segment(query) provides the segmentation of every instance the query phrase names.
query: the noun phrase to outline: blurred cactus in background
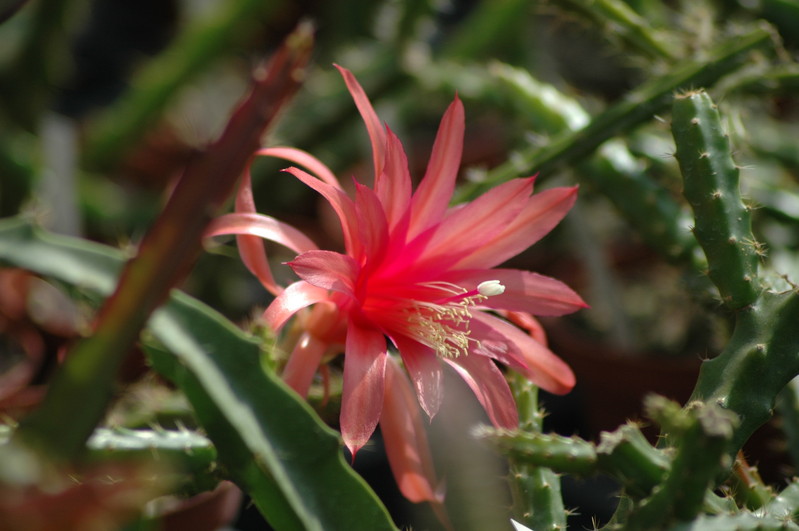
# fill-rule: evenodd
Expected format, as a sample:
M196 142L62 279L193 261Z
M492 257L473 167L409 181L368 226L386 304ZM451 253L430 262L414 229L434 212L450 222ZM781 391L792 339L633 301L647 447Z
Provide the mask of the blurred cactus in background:
M0 405L0 530L196 528L189 507L213 507L219 516L200 517L208 529L565 529L799 529L799 297L799 148L796 141L799 112L799 3L795 0L660 2L650 0L316 1L151 1L125 5L107 0L0 1ZM372 174L380 174L380 140L402 138L415 190L431 154L439 118L456 94L466 110L462 159L450 212L519 177L535 176L536 196L580 186L576 205L550 235L501 266L561 278L590 305L570 316L532 318L504 305L474 311L561 357L576 375L576 388L566 396L551 395L500 363L489 369L507 381L518 411L518 428L493 421L482 406L511 401L471 392L449 364L433 378L420 373L397 389L391 427L355 444L357 459L345 454L339 422L343 391L351 398L355 386L344 383L342 357L324 345L303 398L281 379L287 358L309 328L329 321L309 313L275 333L260 316L275 299L250 272L269 270L274 286L292 285L297 253L267 244L268 254L241 254L232 241L204 238L211 220L229 211L267 214L276 232L295 227L322 249L346 249L337 219L348 219L346 195L359 197L357 219L382 219L362 201ZM298 148L289 160L337 175L339 186L323 199L281 170L288 164L254 154L277 145ZM333 63L352 70L374 106L364 121ZM397 488L385 454L393 460L427 477ZM441 400L431 421L420 424L413 393ZM398 457L397 436L411 446L425 451ZM477 334L500 361L503 345ZM422 489L428 502L412 503L401 496ZM249 197L235 196L244 173ZM401 203L383 188L381 204ZM386 386L403 373L390 366ZM444 210L448 197L430 196Z

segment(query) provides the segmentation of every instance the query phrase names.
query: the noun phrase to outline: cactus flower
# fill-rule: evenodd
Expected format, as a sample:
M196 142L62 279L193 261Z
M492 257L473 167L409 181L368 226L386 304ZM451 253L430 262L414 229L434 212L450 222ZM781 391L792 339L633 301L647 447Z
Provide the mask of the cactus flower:
M576 187L556 188L533 194L534 178L516 179L498 186L468 204L450 207L462 154L464 127L464 108L457 95L443 117L425 175L414 192L403 147L394 133L380 122L362 87L347 69L338 68L366 125L373 149L374 183L371 187L355 181L354 198L347 195L330 169L309 154L292 148L265 148L257 154L283 158L306 168L291 167L284 170L322 195L337 213L343 233L345 252L321 250L297 229L255 211L249 175L243 177L236 203L236 212L216 219L207 235L237 234L240 254L245 264L276 297L263 314L267 323L277 331L294 316L301 321L302 334L284 369L283 378L301 394L305 394L324 356L337 344L345 354L340 424L343 440L353 454L366 443L380 421L390 463L405 496L413 500L437 500L422 427L417 417L402 411L416 406L407 400L414 395L430 419L438 412L443 396L443 365L448 365L466 381L496 427L513 428L518 424L516 405L498 362L520 372L543 389L560 394L570 391L575 382L572 370L540 341L505 320L529 322L532 315L562 315L586 306L580 297L560 281L527 271L496 267L545 236L564 216L576 200ZM272 240L298 253L288 264L300 279L284 288L275 284L259 237ZM412 383L389 359L389 350L397 351Z

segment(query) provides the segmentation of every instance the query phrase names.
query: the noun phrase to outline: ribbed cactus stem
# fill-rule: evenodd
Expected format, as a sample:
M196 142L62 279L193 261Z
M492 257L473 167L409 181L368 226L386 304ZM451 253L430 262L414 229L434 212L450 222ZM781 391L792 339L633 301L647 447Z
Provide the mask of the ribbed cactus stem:
M681 418L674 418L669 424L684 426L684 431L679 439L669 473L653 494L630 514L628 524L631 529L661 529L666 524L692 520L698 516L704 504L708 488L712 486L719 470L730 464L724 462L728 458L727 451L737 419L735 415L717 405L696 402L677 412ZM650 401L650 408L660 408L660 403ZM668 407L666 411L671 412L675 409ZM662 404L667 405L664 398Z
M767 516L775 518L788 519L796 519L799 515L799 480L795 479L787 486L763 508L763 513Z
M734 333L720 355L702 364L692 399L718 404L738 414L741 421L735 432L730 450L733 456L757 428L771 418L776 396L799 372L799 358L796 354L799 343L799 299L795 291L777 294L769 292L762 293L755 303L737 312Z
M597 450L598 463L601 470L619 479L629 495L639 498L650 494L653 488L661 482L669 470L669 459L663 452L652 447L635 424L630 423L624 425L612 432L603 432Z
M670 259L693 257L696 242L686 228L689 224L689 213L674 198L672 194L653 180L642 165L630 152L621 140L615 139L604 143L594 155L579 164L577 174L607 197L632 226L636 228L647 243ZM535 79L528 71L500 63L493 63L489 70L512 97L513 104L528 123L529 128L539 134L555 135L580 129L590 123L590 116L577 101L553 86Z
M593 444L577 437L565 437L559 435L520 431L482 430L478 435L491 441L500 451L509 456L517 463L548 467L560 473L568 473L582 475L589 475L597 472L597 453Z
M549 467L549 463L529 459L513 452L509 452L509 472L514 505L514 513L517 520L533 529L539 530L563 530L567 529L566 512L562 497L560 476ZM530 381L518 374L511 376L511 387L519 410L520 429L532 438L548 436L541 435L543 414L538 405L538 389ZM570 461L564 454L564 460Z
M749 209L741 200L738 168L732 159L730 141L723 129L718 109L705 91L692 91L676 97L673 105L672 130L676 145L676 155L684 180L684 194L694 211L695 219L694 234L705 252L708 262L708 274L718 289L725 304L733 311L754 303L761 289L757 275L762 246L753 236Z

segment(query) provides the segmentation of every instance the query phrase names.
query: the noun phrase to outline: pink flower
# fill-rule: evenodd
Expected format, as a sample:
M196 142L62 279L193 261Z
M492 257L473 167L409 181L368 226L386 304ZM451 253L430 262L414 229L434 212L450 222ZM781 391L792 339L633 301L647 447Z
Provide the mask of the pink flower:
M412 500L440 500L413 394L430 419L438 412L443 396L443 365L449 365L466 381L496 427L513 428L518 424L515 402L497 361L519 371L543 389L560 394L570 391L575 382L572 370L540 341L495 314L503 315L528 330L535 326L531 315L562 315L586 306L582 299L562 282L535 273L495 267L524 250L548 233L564 217L575 201L577 188L555 188L532 195L534 178L517 179L500 185L469 203L450 208L463 148L464 110L457 96L443 117L425 175L414 194L405 154L398 138L380 122L363 89L348 70L339 68L364 120L372 144L375 175L373 188L355 181L355 197L348 197L331 171L313 156L292 148L266 148L256 154L285 158L309 170L292 167L284 170L321 194L335 210L343 230L345 253L321 250L299 231L272 218L255 213L249 176L245 174L236 203L236 213L221 217L210 227L208 235L237 234L242 261L276 297L264 313L265 321L277 331L295 314L303 331L283 373L286 382L304 396L324 356L337 346L345 352L341 422L342 439L353 454L366 443L380 421L391 465L404 494ZM274 281L259 237L275 241L299 254L288 264L300 279L283 289ZM389 347L398 351L413 386L389 355Z

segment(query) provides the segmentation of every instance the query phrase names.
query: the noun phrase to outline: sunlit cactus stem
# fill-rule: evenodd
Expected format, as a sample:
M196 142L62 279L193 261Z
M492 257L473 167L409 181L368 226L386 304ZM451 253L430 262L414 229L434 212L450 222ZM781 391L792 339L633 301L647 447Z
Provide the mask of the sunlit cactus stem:
M738 168L732 159L729 139L723 130L718 110L705 91L693 91L676 97L673 107L672 130L676 145L676 156L684 177L684 194L694 211L696 220L693 232L708 258L708 274L718 288L724 302L733 311L753 303L761 290L757 276L762 247L753 236L749 209L741 200Z

